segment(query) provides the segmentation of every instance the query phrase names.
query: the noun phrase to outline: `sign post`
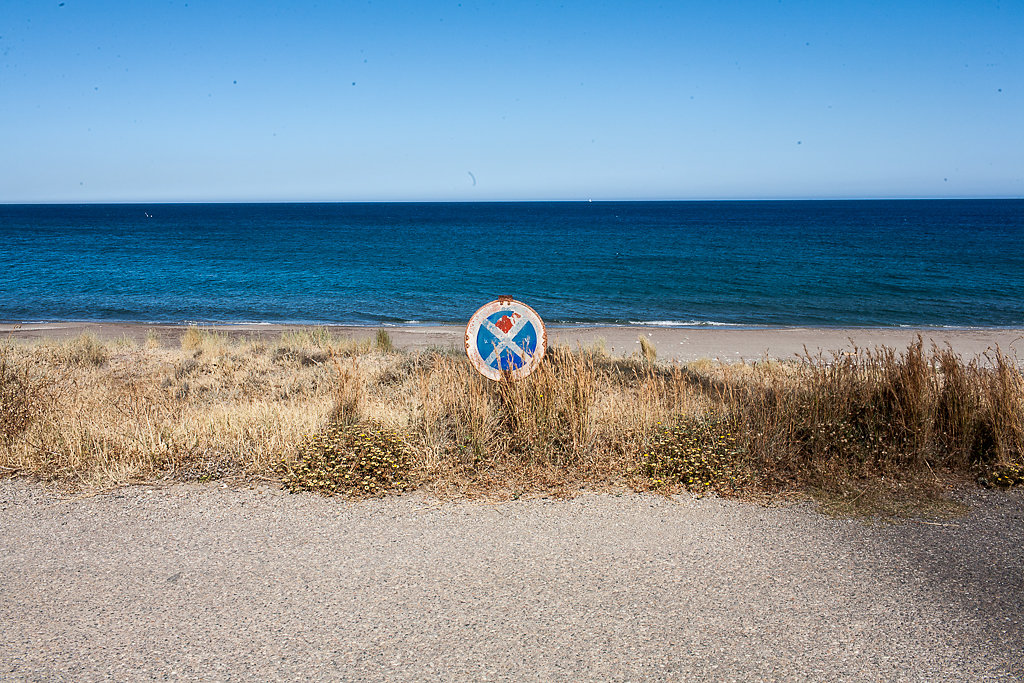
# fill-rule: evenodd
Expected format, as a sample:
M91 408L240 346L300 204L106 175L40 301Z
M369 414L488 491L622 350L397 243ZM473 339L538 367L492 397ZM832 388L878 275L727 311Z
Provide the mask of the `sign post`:
M479 372L491 380L500 380L505 373L510 379L522 379L529 375L539 366L547 346L546 328L541 318L531 307L508 296L501 296L496 300L485 304L473 314L466 327L465 346L468 357Z

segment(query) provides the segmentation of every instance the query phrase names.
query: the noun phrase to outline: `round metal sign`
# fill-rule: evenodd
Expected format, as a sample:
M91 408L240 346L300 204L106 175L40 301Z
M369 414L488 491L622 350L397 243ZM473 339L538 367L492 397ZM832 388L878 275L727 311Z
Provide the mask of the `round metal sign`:
M465 346L468 357L479 372L489 379L500 380L503 372L513 379L521 379L529 375L539 366L547 345L546 329L541 318L531 307L508 296L503 296L479 308L469 320L466 330Z

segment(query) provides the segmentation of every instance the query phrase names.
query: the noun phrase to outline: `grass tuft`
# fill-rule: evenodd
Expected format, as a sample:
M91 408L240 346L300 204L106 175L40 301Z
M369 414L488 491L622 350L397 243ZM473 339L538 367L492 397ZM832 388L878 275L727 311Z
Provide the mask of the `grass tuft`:
M644 335L639 335L639 340L641 355L647 362L653 362L656 360L657 352L652 342Z
M222 355L232 346L232 341L226 333L201 328L195 325L190 325L183 334L180 343L182 350L189 351L210 356Z
M964 477L1021 462L1024 455L1024 380L1019 367L997 351L987 367L976 361L965 362L947 349L925 353L920 339L901 354L890 348L811 357L783 369L756 363L715 389L724 410L737 418L751 465L763 489L792 488L838 493L853 486L887 482L895 487L942 479L937 473Z
M382 328L378 328L375 334L374 340L374 344L377 349L382 352L387 353L393 352L395 348L392 340L388 332Z
M100 367L107 363L109 357L107 349L97 338L93 333L83 333L57 347L54 354L55 359L59 362L73 366L88 367Z
M9 358L11 351L9 347L2 347L0 351L0 442L8 446L26 431L31 423L45 413L47 401L46 383L32 373L26 364L17 364Z

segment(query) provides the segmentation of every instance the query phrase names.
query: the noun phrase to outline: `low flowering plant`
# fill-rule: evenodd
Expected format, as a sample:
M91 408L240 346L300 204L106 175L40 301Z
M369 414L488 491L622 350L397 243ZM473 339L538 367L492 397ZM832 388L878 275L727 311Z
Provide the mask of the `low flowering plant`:
M721 493L731 493L745 487L749 478L744 463L744 449L740 446L735 426L727 419L713 413L699 417L683 417L675 425L661 428L647 451L641 456L644 472L656 488L679 485L692 492L704 493L712 490Z
M316 491L330 495L340 493L356 496L369 496L408 489L411 460L409 449L401 435L390 429L365 424L345 425L331 422L318 433L303 440L298 449L299 457L295 463L282 462L280 468L284 476L284 486L291 492L306 490Z

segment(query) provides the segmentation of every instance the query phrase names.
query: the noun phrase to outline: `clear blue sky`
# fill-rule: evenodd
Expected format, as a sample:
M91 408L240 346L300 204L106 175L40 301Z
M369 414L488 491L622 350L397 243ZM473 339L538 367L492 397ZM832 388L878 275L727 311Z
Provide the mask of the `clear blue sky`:
M5 0L0 4L0 202L107 201L627 199L1024 196L1024 0L946 2L572 2L269 2Z

